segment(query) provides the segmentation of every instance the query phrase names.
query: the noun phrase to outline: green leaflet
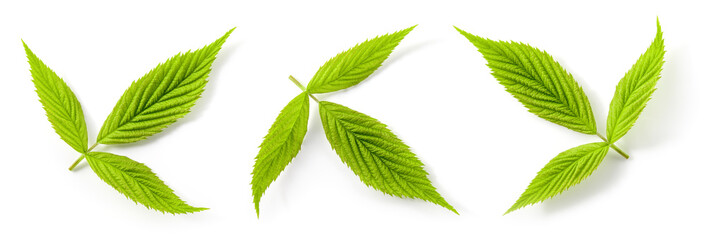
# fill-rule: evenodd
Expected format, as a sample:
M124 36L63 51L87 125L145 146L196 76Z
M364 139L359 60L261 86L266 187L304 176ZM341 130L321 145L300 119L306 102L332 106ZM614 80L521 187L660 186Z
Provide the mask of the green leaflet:
M385 35L363 42L331 59L322 66L306 87L290 75L290 80L298 86L303 92L289 103L281 112L271 127L260 148L253 171L252 186L255 208L259 218L259 204L262 194L299 152L304 137L306 133L309 108L309 97L320 103L320 111L325 132L331 144L342 159L365 184L390 195L422 199L442 206L458 214L454 208L444 200L432 185L422 164L403 142L388 130L385 125L370 117L334 103L319 101L313 94L337 91L354 85L364 80L377 69L399 43L415 27L411 27L400 31ZM353 142L359 145L346 145ZM367 155L354 155L362 152Z
M427 177L428 173L423 168L423 164L407 146L382 123L371 117L336 103L321 101L319 107L322 123L327 137L332 147L341 158L349 167L365 184L385 193L400 197L419 198L439 205L459 214L436 190Z
M59 136L69 145L78 152L83 153L87 151L87 131L83 113L80 103L72 91L61 78L41 61L30 49L23 41L24 48L26 52L31 69L31 73L36 91L46 112L48 119Z
M209 45L196 51L177 55L158 66L132 85L124 94L104 124L96 142L92 147L87 147L87 134L85 122L80 104L68 86L24 45L29 61L34 83L41 101L53 126L64 141L82 154L68 169L73 170L85 157L91 167L98 176L114 188L131 199L149 208L174 214L198 212L207 209L193 207L186 204L146 166L122 156L99 152L90 152L100 143L109 144L135 142L158 132L187 113L201 93L216 55L227 38L234 29L230 29L225 35Z
M307 86L307 90L311 93L324 93L338 91L355 85L364 80L382 65L383 61L387 59L394 49L404 37L416 27L416 25L409 28L390 34L379 36L361 43L341 53L327 61L323 66L321 66Z
M262 196L267 188L271 184L298 153L301 149L301 145L306 134L309 114L309 97L306 93L302 93L289 102L280 113L268 132L260 146L260 150L256 158L256 162L254 166L252 182L251 182L256 212L259 217L259 203Z
M455 28L477 47L479 52L482 53L492 71L492 75L517 99L531 112L540 117L578 132L589 134L596 134L596 125L589 101L582 89L569 73L564 69L547 53L523 43L498 41L494 41L473 35L460 29Z
M655 86L660 77L661 70L664 63L664 42L662 35L661 27L657 19L657 33L654 40L645 53L641 55L637 61L620 81L616 88L615 93L610 105L607 123L607 136L609 142L614 142L618 140L628 132L635 122L644 108L652 93L656 90Z
M234 29L232 29L223 36L211 44L193 52L180 53L171 58L164 63L159 65L144 76L132 84L124 93L104 123L98 136L97 142L101 144L116 144L136 142L159 132L170 124L187 114L203 91L214 60L222 45Z
M208 208L199 208L190 206L183 201L161 180L152 172L150 168L141 163L137 162L126 157L103 152L90 152L86 154L86 158L91 168L100 178L111 186L116 190L134 201L143 205L148 208L154 209L164 213L165 212L176 214L191 213L205 210Z
M577 184L590 175L598 166L607 154L609 147L608 143L602 142L582 145L568 150L561 153L550 161L537 175L532 181L525 191L516 202L505 214L509 213L513 211L528 205L538 203L559 194L570 187Z

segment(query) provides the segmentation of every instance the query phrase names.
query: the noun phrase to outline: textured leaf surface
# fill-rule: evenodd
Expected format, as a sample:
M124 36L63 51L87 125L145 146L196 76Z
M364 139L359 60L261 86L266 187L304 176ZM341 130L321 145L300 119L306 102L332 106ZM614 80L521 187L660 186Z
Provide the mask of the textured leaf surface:
M637 61L620 81L616 88L615 93L610 105L607 123L607 134L609 142L615 142L626 134L634 124L645 107L652 93L656 90L655 86L660 77L663 64L665 51L661 28L658 20L657 25L657 33L655 39L645 53L641 55Z
M256 157L256 161L253 172L253 177L251 182L256 212L259 216L259 203L261 198L265 191L269 186L300 151L303 140L307 131L307 127L309 114L309 98L308 94L304 92L290 101L280 113L275 121L272 125L260 146L260 151Z
M102 152L90 152L86 154L86 158L93 171L104 181L118 191L134 201L143 205L151 209L176 214L197 212L205 210L208 208L197 208L188 205L183 201L161 180L149 168L143 164L132 160L126 157Z
M427 177L428 173L423 168L423 164L408 147L383 124L371 117L335 103L321 101L319 105L322 122L327 137L334 150L349 167L365 184L385 193L400 197L418 198L437 204L457 213L455 209L449 204L444 199L436 190Z
M59 136L69 145L77 151L82 153L87 150L87 133L85 121L82 109L78 100L72 91L60 77L48 67L31 51L27 45L23 42L24 48L26 52L31 69L31 73L35 87L41 103L45 109L48 119Z
M607 154L609 147L608 143L602 142L582 145L568 150L561 153L549 162L536 176L525 191L512 207L506 213L506 214L528 205L538 203L557 195L572 186L577 184L590 175L599 165Z
M104 123L98 137L98 142L102 144L112 144L129 143L141 140L159 132L170 124L187 114L203 91L213 62L222 45L233 30L233 28L222 37L211 44L193 52L180 53L159 65L130 86L120 99Z
M495 41L473 35L457 28L456 29L477 47L487 61L494 77L517 99L531 112L540 117L578 132L589 134L596 134L595 122L589 101L582 89L569 73L547 53L538 49L522 43L513 42Z
M341 53L327 61L323 66L321 66L307 86L307 90L311 93L326 93L341 90L355 85L364 80L382 65L383 61L391 54L393 50L408 33L413 30L415 26L390 34L379 36L361 43Z

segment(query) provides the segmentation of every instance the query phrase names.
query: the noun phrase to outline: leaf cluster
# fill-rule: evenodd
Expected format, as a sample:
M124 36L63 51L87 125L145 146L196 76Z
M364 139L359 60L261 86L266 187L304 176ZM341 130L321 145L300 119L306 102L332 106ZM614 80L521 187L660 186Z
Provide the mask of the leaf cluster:
M104 123L93 146L88 147L87 129L81 105L73 92L63 80L34 54L27 45L23 42L30 66L30 70L39 99L46 112L48 119L57 133L64 141L82 156L68 169L71 170L85 157L89 165L99 178L119 192L136 202L154 210L176 214L197 212L207 209L188 205L183 201L148 167L127 157L104 152L91 152L99 144L120 144L136 142L160 132L172 123L186 115L204 90L211 67L221 47L234 29L231 29L223 36L205 47L192 52L180 53L167 60L133 83L124 93Z
M564 151L551 160L537 175L531 182L525 191L506 214L528 205L538 203L557 195L586 178L599 166L611 147L626 158L629 156L614 144L629 131L636 121L654 91L662 69L665 51L660 24L657 19L657 33L651 45L619 82L610 105L607 121L607 138L596 132L596 125L589 101L582 89L570 74L546 52L526 44L515 42L496 41L474 35L457 28L456 29L473 44L488 62L487 66L492 70L492 74L500 84L532 113L544 119L581 133L596 135L601 138L602 142L586 144Z
M397 32L376 37L363 42L333 57L320 67L306 87L290 76L291 80L301 88L303 92L290 101L279 114L264 139L257 154L251 183L255 209L259 217L261 198L265 191L299 152L304 138L306 134L309 114L309 97L318 103L322 124L327 138L332 147L342 160L364 184L384 193L400 197L417 198L437 204L457 213L455 209L439 194L429 180L421 162L400 139L383 124L374 118L336 103L318 100L313 94L334 92L351 87L363 81L380 67L404 37L413 30L414 26Z

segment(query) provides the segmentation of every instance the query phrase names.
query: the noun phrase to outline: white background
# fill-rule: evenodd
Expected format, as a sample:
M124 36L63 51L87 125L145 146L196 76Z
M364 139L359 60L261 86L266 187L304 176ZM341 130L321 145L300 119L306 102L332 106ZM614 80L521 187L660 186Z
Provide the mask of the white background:
M521 238L538 239L654 238L703 239L705 200L704 147L706 42L704 8L689 1L636 2L592 1L588 4L574 4L563 1L538 3L491 1L381 1L315 2L295 1L165 2L120 1L115 3L6 1L0 2L0 147L0 238L5 239L167 239L380 239L384 238L497 239ZM383 121L420 156L441 194L460 211L460 216L424 201L393 198L364 186L331 149L322 130L317 107L312 104L309 130L300 153L264 195L260 220L255 216L249 182L257 148L281 108L301 91L286 78L291 74L305 83L327 59L365 39L414 25L419 24L374 75L356 87L319 98L341 103ZM126 199L95 176L84 161L74 173L66 169L79 155L59 139L50 126L34 91L20 38L70 85L84 107L91 145L103 121L130 83L173 54L209 44L233 26L238 26L221 50L202 98L187 117L147 141L120 146L99 146L96 150L117 153L147 164L189 204L212 208L202 213L174 216L149 210ZM633 129L617 144L632 156L627 161L611 150L598 170L584 182L553 199L503 216L540 168L560 151L600 139L574 132L531 115L495 81L478 51L451 26L494 39L523 41L549 52L578 80L591 101L600 133L605 133L605 121L615 85L655 37L655 17L660 16L667 50L663 74L655 94Z

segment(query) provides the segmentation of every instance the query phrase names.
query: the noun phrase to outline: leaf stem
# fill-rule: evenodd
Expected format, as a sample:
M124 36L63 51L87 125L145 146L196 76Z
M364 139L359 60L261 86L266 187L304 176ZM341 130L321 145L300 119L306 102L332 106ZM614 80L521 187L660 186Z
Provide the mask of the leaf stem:
M307 90L297 79L290 75L289 78L289 79L303 91L305 92L313 99L318 103L320 101L310 93Z
M69 168L68 167L69 171L71 171L85 158L85 154L93 150L98 144L97 142L89 148L85 153L81 154L81 156L75 161L74 162Z
M629 157L629 155L612 143L610 143L610 147L625 158L626 159L630 158ZM596 133L596 135L604 141L604 142L609 143L607 139L599 133Z

